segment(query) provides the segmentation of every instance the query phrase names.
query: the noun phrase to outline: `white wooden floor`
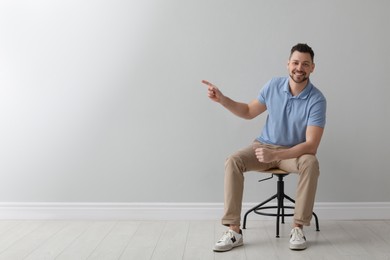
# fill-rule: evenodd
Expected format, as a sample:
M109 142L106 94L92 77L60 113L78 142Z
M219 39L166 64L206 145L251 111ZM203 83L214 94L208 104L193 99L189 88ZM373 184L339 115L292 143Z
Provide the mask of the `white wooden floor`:
M307 250L301 251L290 251L288 247L290 224L281 225L281 238L275 238L275 222L271 220L262 221L250 219L244 232L244 245L229 252L221 253L214 253L211 248L220 237L225 228L217 221L0 221L0 259L12 260L27 259L64 259L68 260L87 259L97 259L101 260L116 259L123 259L140 260L147 259L160 260L193 259L203 260L214 259L268 259L365 259L390 259L390 220L382 221L320 221L320 232L316 232L314 226L306 227L305 231L309 246Z

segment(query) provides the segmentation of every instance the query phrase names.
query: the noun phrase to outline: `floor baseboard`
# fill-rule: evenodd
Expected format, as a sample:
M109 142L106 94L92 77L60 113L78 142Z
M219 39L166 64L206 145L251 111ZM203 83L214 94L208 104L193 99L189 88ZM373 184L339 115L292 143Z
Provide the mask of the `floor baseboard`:
M106 219L129 220L216 220L220 219L223 213L223 203L62 203L28 202L24 203L2 202L0 205L0 219L15 219L19 220L24 219L50 219L54 220L65 219L94 219L99 220ZM351 220L374 219L390 219L390 202L317 202L315 206L314 210L320 219L325 220ZM244 203L242 213L253 207L257 203ZM270 217L252 214L249 218L264 219L268 219Z

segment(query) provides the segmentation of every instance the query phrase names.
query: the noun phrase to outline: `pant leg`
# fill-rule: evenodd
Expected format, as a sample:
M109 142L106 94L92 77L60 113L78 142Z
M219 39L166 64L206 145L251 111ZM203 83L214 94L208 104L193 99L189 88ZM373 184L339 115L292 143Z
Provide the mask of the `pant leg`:
M257 171L265 170L271 168L275 164L265 163L260 163L257 159L252 145L249 146L240 150L227 158L225 164L224 198L224 215L222 219L222 224L227 226L231 224L234 225L240 225L241 217L241 212L243 195L244 185L244 177L243 173L248 171L259 170ZM257 147L260 145L257 141L255 143Z
M298 173L299 177L296 193L295 201L296 201L295 205L294 220L296 224L299 224L309 226L312 216L313 211L318 179L320 173L319 168L319 163L317 159L314 155L305 154L296 159L292 159L284 160L280 161L278 167L286 171Z

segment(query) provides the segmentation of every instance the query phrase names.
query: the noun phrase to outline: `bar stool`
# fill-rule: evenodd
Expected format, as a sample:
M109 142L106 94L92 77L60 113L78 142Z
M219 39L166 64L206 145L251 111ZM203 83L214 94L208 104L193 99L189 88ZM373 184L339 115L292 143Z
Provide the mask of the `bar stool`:
M276 237L279 238L279 223L285 224L284 217L289 216L295 215L290 213L285 213L285 209L294 209L294 206L288 206L284 205L284 199L286 199L293 203L296 203L293 199L284 193L284 182L283 178L290 174L290 173L277 168L271 169L260 172L268 173L272 173L271 177L259 180L259 182L271 179L275 176L279 177L278 178L277 185L277 190L276 194L247 211L244 216L243 229L246 229L246 223L247 217L249 213L253 212L260 215L271 216L276 216ZM313 215L315 219L316 227L316 231L320 231L319 228L319 223L317 215L313 211ZM268 203L274 199L277 199L277 206L264 206ZM277 209L275 213L264 212L264 210L268 210L270 209Z

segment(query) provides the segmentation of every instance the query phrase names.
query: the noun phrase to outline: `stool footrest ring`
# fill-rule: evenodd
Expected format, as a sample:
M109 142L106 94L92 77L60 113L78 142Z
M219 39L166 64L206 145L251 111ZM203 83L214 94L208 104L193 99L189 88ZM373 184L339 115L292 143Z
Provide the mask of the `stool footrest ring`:
M260 215L269 216L278 216L278 214L277 213L273 213L261 212L262 210L273 209L278 209L278 206L267 206L263 207L260 207L256 209L253 210L253 212ZM282 217L290 217L295 215L291 213L290 213L280 213L279 216ZM287 209L296 209L292 206L285 206L282 208Z

